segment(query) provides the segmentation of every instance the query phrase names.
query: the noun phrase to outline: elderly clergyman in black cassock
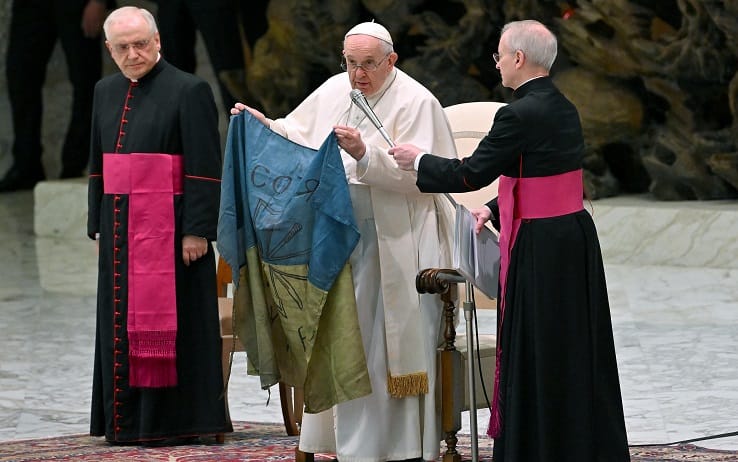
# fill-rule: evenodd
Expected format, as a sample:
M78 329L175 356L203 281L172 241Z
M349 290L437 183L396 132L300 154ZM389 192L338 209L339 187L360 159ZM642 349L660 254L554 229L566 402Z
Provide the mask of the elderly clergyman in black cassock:
M583 205L583 184L582 169L585 144L578 110L555 86L549 73L558 51L557 37L544 25L534 19L509 22L503 27L497 50L492 56L500 73L503 86L513 89L514 101L498 110L490 131L471 155L462 160L442 158L412 144L399 144L389 150L401 168L417 172L417 187L426 192L463 192L479 189L499 178L499 196L475 211L477 232L489 219L500 231L500 279L497 313L497 363L488 435L494 437L494 462L542 461L551 462L621 462L630 461L619 382L603 261L594 221Z
M160 55L161 43L154 18L147 10L125 6L111 13L104 24L107 48L121 72L102 79L95 87L90 160L88 236L99 241L99 268L96 335L91 424L91 436L104 436L111 443L173 444L191 441L197 437L233 431L224 404L214 256L210 242L215 239L219 204L221 165L218 114L209 83L169 65Z

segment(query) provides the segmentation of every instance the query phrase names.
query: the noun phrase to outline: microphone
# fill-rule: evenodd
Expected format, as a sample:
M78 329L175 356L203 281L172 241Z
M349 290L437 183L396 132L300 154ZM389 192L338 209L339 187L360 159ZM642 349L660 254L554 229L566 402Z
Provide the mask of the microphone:
M351 89L350 96L352 101L367 117L377 129L390 146L393 147L396 146L384 128L382 124L368 103L363 93L357 89Z

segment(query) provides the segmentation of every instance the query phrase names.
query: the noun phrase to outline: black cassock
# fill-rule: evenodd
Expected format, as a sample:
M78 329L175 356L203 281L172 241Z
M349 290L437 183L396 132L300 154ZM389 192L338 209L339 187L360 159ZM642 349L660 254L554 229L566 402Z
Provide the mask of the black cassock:
M88 235L92 238L99 232L99 266L95 354L90 435L103 436L110 442L131 442L165 438L213 434L232 431L224 400L214 255L211 243L216 237L220 190L221 162L218 116L211 89L205 81L176 69L161 59L149 74L134 83L119 73L102 79L95 88L91 143L89 193ZM104 153L132 154L150 153L180 156L183 169L181 193L173 196L174 220L173 260L176 300L176 386L157 388L130 387L129 383L130 367L128 354L129 252L128 240L130 195L106 193L102 174ZM208 239L208 253L185 267L182 258L182 238L186 234ZM136 227L146 227L145 218L137 221ZM152 251L144 258L158 258Z
M612 330L604 267L596 230L590 214L583 209L572 213L523 220L512 248L507 276L504 318L498 328L500 351L500 402L502 429L494 444L494 462L562 461L571 462L625 462L629 456ZM554 86L549 77L531 80L514 91L516 100L498 110L491 130L471 156L463 161L424 156L420 161L417 185L424 192L463 192L485 186L501 175L511 178L536 179L574 172L582 168L584 141L577 110ZM493 212L493 221L499 227L499 209L505 205L494 200L487 204Z

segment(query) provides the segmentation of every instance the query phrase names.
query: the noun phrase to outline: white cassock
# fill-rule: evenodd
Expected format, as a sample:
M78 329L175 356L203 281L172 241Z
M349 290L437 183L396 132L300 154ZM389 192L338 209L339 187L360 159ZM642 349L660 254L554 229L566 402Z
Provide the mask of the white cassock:
M436 351L442 338L442 305L437 295L417 295L414 278L421 268L450 267L453 216L445 198L440 195L420 193L415 185L417 174L399 169L387 152L389 145L361 110L351 103L349 77L344 73L330 78L284 118L271 121L270 128L297 143L317 150L335 125L346 125L358 128L367 147L366 155L358 162L342 151L349 188L361 238L351 258L359 321L373 390L371 395L337 405L332 409L319 414L304 414L299 448L306 452L328 452L336 454L340 462L359 462L398 460L421 457L426 460L435 460L440 455L440 410L436 387ZM396 67L382 87L368 102L395 143L412 143L433 154L454 158L456 154L452 133L440 103L427 89ZM413 376L417 370L427 374L428 393L395 398L388 393L388 376Z

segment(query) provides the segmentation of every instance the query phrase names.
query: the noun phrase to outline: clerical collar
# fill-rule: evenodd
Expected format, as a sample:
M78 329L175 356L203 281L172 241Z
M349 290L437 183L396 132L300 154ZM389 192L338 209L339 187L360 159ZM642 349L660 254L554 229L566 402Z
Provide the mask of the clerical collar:
M158 64L161 58L161 54L159 53L157 53L157 61L156 61ZM130 79L132 83L133 82L138 82L138 79Z
M517 88L519 88L526 84L527 83L533 80L545 77L547 77L547 75L537 75L521 83Z

